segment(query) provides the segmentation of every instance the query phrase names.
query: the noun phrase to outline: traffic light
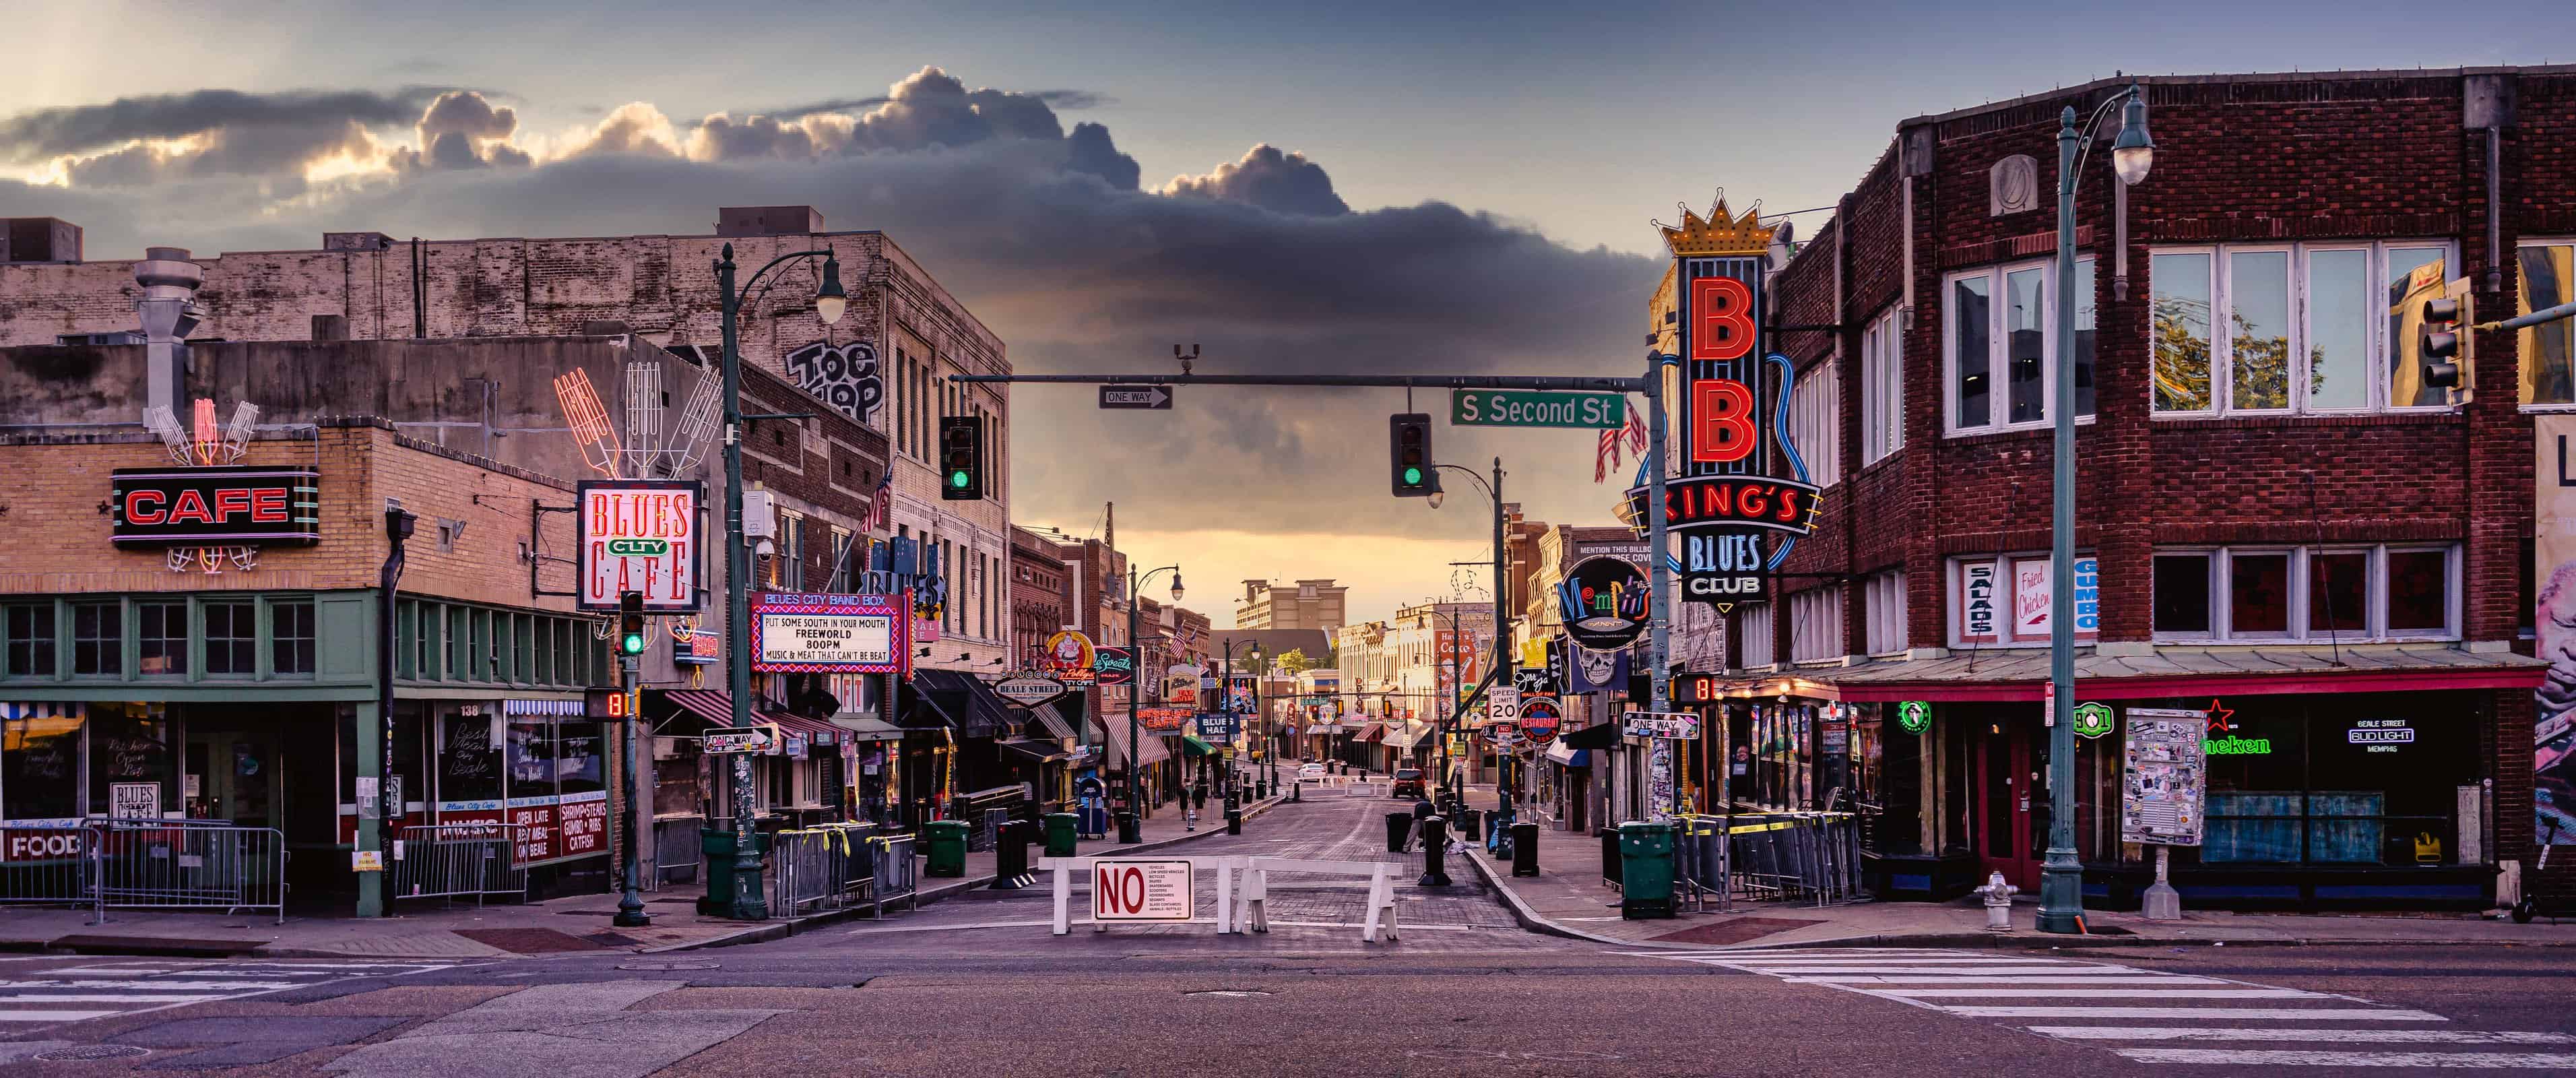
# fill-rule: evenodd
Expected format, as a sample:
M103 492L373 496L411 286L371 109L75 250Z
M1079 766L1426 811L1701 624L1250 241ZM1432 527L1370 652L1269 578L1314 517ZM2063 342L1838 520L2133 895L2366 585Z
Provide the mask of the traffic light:
M642 595L641 591L623 591L620 595L618 646L619 654L629 656L641 655L645 649L647 637Z
M975 416L956 416L941 418L940 440L943 475L941 490L943 500L980 500L984 495L983 420Z
M2459 387L2461 376L2460 362L2464 331L2461 300L2448 298L2434 298L2423 301L2418 356L2423 366L2423 382L2427 387L2446 389Z
M1436 491L1435 464L1431 456L1430 417L1424 413L1403 413L1390 416L1391 446L1391 484L1394 497L1428 497Z

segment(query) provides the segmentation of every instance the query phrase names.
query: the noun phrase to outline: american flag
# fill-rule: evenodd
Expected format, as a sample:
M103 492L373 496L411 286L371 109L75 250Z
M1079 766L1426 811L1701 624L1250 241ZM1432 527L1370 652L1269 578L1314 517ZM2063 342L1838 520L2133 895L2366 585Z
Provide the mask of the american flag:
M1620 465L1621 441L1627 442L1630 450L1642 457L1647 445L1647 432L1636 408L1632 406L1625 409L1628 419L1624 429L1614 428L1601 431L1597 445L1595 483L1604 481L1610 470Z
M891 468L882 477L872 497L871 513L868 525L870 530L882 532L890 527L890 513L891 493L890 488Z

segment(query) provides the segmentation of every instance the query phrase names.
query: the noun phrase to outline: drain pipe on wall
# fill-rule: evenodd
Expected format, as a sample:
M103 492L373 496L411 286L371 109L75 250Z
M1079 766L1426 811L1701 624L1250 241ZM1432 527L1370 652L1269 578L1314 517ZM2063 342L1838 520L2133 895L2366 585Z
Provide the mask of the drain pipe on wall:
M402 812L401 800L393 788L395 756L394 702L396 609L397 586L406 562L406 541L415 531L417 516L403 509L398 498L386 499L385 528L390 543L388 555L381 567L376 642L378 728L380 765L376 795L382 806L375 814L374 835L367 835L369 799L363 790L355 797L359 807L359 849L376 851L379 861L377 872L360 872L360 915L390 916L392 895L386 885L386 872L390 870L391 832Z

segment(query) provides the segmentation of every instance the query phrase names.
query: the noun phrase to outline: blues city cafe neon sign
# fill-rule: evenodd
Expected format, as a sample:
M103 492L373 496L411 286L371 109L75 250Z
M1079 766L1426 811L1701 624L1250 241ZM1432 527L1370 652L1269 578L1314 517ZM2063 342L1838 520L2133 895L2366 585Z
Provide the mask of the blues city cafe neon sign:
M1721 198L1705 218L1684 206L1682 225L1662 229L1674 260L1670 312L1654 307L1659 332L1667 318L1675 328L1674 352L1659 357L1681 368L1681 390L1675 403L1680 437L1680 474L1668 479L1662 506L1650 506L1646 460L1627 496L1626 517L1644 535L1659 510L1667 531L1681 540L1676 567L1682 598L1729 610L1735 603L1767 599L1770 577L1801 538L1813 532L1821 507L1820 493L1787 431L1796 377L1795 363L1786 356L1760 352L1764 326L1762 298L1774 228L1762 226L1755 211L1736 217ZM1789 473L1775 476L1759 452L1767 440L1778 449L1772 458ZM1763 405L1766 375L1777 383L1766 421Z
M116 469L111 476L112 544L121 547L217 545L309 545L319 541L318 472L312 469L251 466L203 466L184 468Z

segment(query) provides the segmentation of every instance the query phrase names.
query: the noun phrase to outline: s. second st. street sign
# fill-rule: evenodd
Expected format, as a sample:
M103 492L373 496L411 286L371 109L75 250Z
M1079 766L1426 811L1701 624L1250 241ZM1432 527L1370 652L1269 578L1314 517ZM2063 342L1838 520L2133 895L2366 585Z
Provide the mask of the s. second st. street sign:
M1099 407L1105 409L1170 410L1174 394L1167 385L1128 385L1112 384L1099 386Z
M1617 429L1626 425L1625 396L1615 393L1568 393L1525 391L1457 389L1452 391L1452 410L1450 420L1453 426L1498 426Z

